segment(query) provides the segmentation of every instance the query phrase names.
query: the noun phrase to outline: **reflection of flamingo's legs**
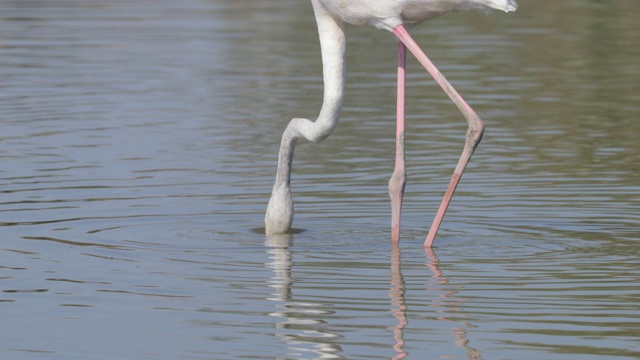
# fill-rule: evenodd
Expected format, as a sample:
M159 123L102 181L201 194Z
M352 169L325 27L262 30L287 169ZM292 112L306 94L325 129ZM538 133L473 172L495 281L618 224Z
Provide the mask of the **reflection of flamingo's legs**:
M453 334L456 339L455 344L458 346L467 350L467 358L470 360L476 360L480 359L480 351L474 348L469 346L466 329L469 328L475 328L475 326L466 322L457 321L449 318L449 313L458 311L461 311L459 302L452 299L451 302L457 306L452 308L447 306L435 312L442 314L436 318L439 320L451 322L462 325L462 326L454 328ZM438 279L438 285L447 285L449 282L448 278L444 277L438 266L439 261L432 248L425 248L425 250L427 257L430 261L426 264L433 274L431 278ZM446 290L443 288L438 288L438 290L445 290L445 293L439 296L442 299L448 299L455 295L459 290ZM433 306L436 306L435 301Z
M393 331L395 343L393 347L397 354L392 359L402 359L404 358L409 354L402 349L405 343L403 331L408 322L407 315L406 316L407 308L405 301L405 284L401 269L401 258L399 248L395 242L392 246L391 271L391 288L389 294L393 305L395 308L391 311L398 322L393 328Z

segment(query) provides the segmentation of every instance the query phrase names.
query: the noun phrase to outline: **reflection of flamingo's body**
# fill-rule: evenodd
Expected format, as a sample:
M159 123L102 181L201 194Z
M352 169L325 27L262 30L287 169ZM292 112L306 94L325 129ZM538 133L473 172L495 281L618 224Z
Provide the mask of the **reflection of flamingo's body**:
M516 0L312 0L319 32L323 62L324 88L323 104L318 118L314 121L294 117L283 133L279 155L276 179L265 217L265 229L267 234L285 233L290 230L293 219L293 203L290 191L291 164L296 141L301 138L317 143L329 136L337 124L343 103L345 72L346 24L367 25L393 32L400 41L398 47L398 92L396 166L389 183L389 190L392 206L392 242L397 243L399 239L400 213L405 184L404 141L405 69L407 47L453 101L467 119L469 126L463 151L424 244L425 248L431 246L463 171L481 138L484 130L483 122L444 77L410 36L404 25L418 23L448 12L472 9L498 9L507 12L516 10Z

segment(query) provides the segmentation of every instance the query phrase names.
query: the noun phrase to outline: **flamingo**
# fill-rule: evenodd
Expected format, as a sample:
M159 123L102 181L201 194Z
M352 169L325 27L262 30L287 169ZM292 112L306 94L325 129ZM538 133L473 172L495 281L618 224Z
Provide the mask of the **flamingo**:
M276 178L265 216L265 231L267 235L287 233L293 223L294 210L290 187L290 179L293 155L296 142L302 138L315 143L322 141L330 135L337 125L340 116L344 95L345 73L346 33L347 24L372 27L392 32L398 39L397 117L395 167L388 185L392 211L391 238L393 244L398 244L400 233L400 216L406 180L404 153L406 55L407 49L411 52L451 99L465 117L469 125L463 150L424 243L423 248L431 248L450 202L464 170L482 137L485 125L482 120L446 79L410 35L405 25L413 25L449 12L475 9L480 10L496 9L506 12L516 11L517 5L516 0L311 0L318 28L323 66L324 96L320 112L316 121L297 117L291 120L283 133L279 152Z

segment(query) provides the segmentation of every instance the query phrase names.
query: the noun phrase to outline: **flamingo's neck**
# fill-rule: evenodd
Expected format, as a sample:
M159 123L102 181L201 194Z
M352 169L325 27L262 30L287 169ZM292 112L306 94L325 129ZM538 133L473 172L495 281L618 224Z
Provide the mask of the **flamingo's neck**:
M317 1L313 2L320 40L323 68L324 92L323 102L318 118L314 121L301 118L293 118L282 136L275 187L280 186L289 186L292 160L296 141L300 138L304 138L312 142L320 142L330 135L337 125L343 104L345 80L346 24L340 20L335 18Z
M346 39L345 31L346 23L332 16L318 0L312 0L317 22L321 47L323 66L324 92L323 104L317 119L313 121L301 118L292 119L283 134L279 153L277 173L275 182L265 217L265 230L267 234L285 233L290 229L293 219L293 202L290 190L290 180L293 155L296 141L300 138L304 138L312 142L320 142L330 135L338 123L344 96Z
M342 107L344 95L345 78L346 30L346 23L336 18L327 11L322 4L317 1L313 1L321 48L323 68L324 94L322 107L316 123L320 123L320 129L329 128L327 134L317 141L324 139L335 127L338 121Z

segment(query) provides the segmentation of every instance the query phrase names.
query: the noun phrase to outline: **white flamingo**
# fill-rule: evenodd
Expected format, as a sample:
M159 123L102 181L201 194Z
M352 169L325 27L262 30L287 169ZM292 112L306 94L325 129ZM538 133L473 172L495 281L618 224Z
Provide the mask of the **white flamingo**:
M406 181L404 156L405 68L407 47L453 101L468 121L469 126L463 151L423 246L427 248L431 247L460 178L484 131L484 123L445 78L408 33L405 24L415 24L449 12L476 9L496 9L508 12L517 10L516 0L312 0L319 33L323 65L324 93L323 103L318 117L315 121L299 118L292 119L283 134L279 154L276 179L265 217L265 230L267 235L285 233L291 228L294 212L290 188L291 165L296 141L301 138L314 142L320 142L329 136L338 123L344 97L346 33L346 25L371 26L393 32L398 39L398 81L397 104L396 165L389 183L389 191L392 207L392 242L396 244L399 240L401 204Z

